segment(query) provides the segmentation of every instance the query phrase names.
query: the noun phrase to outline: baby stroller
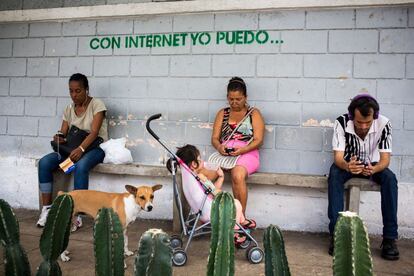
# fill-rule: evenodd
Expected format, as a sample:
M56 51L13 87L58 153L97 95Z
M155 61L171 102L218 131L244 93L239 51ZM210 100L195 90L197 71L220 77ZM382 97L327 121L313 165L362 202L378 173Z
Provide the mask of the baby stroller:
M150 122L160 118L162 114L154 114L146 121L146 129L167 151L171 156L170 161L173 184L173 191L179 215L180 222L182 229L181 235L175 235L171 236L170 241L173 251L173 264L176 266L184 266L187 260L187 251L193 237L209 234L211 233L210 217L211 199L213 197L212 190L201 182L198 176L177 156L167 147L153 131L150 127ZM236 223L239 228L236 232L243 233L248 238L242 243L237 246L242 249L247 249L246 254L248 261L254 264L258 264L263 260L264 254L263 250L258 246L258 242L254 239L250 233L250 229L244 229L240 224ZM183 193L191 208L191 210L185 220L179 189L177 182L176 175L177 166L181 168L182 184ZM183 249L183 238L187 237L187 241Z

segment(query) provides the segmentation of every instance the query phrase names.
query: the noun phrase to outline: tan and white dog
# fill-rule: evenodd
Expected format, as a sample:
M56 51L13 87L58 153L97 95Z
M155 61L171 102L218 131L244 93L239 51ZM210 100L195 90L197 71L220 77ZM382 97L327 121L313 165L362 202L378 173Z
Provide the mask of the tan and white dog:
M90 215L95 219L99 210L104 207L113 209L118 215L123 228L124 240L124 253L127 257L133 255L133 252L128 249L128 244L127 227L130 223L135 221L140 211L143 210L149 212L153 209L153 204L154 192L162 188L162 185L149 186L139 186L135 187L130 185L125 185L127 192L121 193L112 193L90 190L75 190L67 193L72 197L74 205L73 216L73 221L76 214L79 213L84 213ZM69 252L65 250L61 255L62 261L68 261L71 259L67 256ZM65 193L63 192L59 192L58 195Z

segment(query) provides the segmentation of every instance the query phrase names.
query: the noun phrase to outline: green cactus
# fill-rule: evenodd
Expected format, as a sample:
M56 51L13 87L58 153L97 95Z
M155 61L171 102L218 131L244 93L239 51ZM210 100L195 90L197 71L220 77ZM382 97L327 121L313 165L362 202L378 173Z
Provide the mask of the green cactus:
M265 251L265 276L291 276L286 255L284 241L282 234L280 230L277 226L269 225L265 231L263 240Z
M333 274L336 276L340 276L344 275L349 276L362 276L373 275L373 268L368 235L365 227L362 221L355 212L339 212L340 215L335 227L335 231L334 246L335 246L333 262Z
M20 275L25 276L31 274L29 261L26 254L24 250L20 244L19 229L19 225L17 220L10 206L7 202L0 198L0 241L4 248L5 262L5 275Z
M167 276L172 275L172 249L170 243L169 236L164 232L160 229L150 229L143 234L140 239L138 253L135 259L135 266L134 270L136 276L155 276L160 275Z
M95 266L95 274L101 276L117 275L124 276L124 238L122 225L117 214L113 210L112 208L103 208L98 211L94 226L94 236Z
M210 251L208 260L207 273L208 276L225 276L229 275L230 276L234 275L234 236L235 216L236 212L233 197L228 192L221 192L216 196L211 209L211 225L212 229Z
M40 250L43 257L43 261L40 265L37 271L37 276L56 275L61 275L61 271L57 261L57 259L66 248L68 244L70 231L73 208L73 201L71 196L67 194L64 194L57 197L54 201L50 209L47 219L40 241Z

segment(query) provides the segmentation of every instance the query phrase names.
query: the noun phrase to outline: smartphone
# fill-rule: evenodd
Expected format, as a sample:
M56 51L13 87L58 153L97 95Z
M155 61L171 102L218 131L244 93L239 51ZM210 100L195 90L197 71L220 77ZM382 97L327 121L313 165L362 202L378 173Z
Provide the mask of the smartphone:
M225 148L225 152L229 154L230 153L235 151L235 148L229 147L230 148Z

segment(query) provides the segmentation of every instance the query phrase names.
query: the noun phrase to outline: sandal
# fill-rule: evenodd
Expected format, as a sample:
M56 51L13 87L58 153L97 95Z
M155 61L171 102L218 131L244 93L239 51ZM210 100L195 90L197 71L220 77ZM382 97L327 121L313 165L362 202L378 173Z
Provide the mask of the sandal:
M247 224L242 224L240 225L244 228L251 229L255 229L257 225L256 224L255 220L251 219L247 219L246 217L245 222L247 221Z
M234 232L234 241L236 245L239 245L243 243L247 240L247 236L245 234L236 232L235 234Z

